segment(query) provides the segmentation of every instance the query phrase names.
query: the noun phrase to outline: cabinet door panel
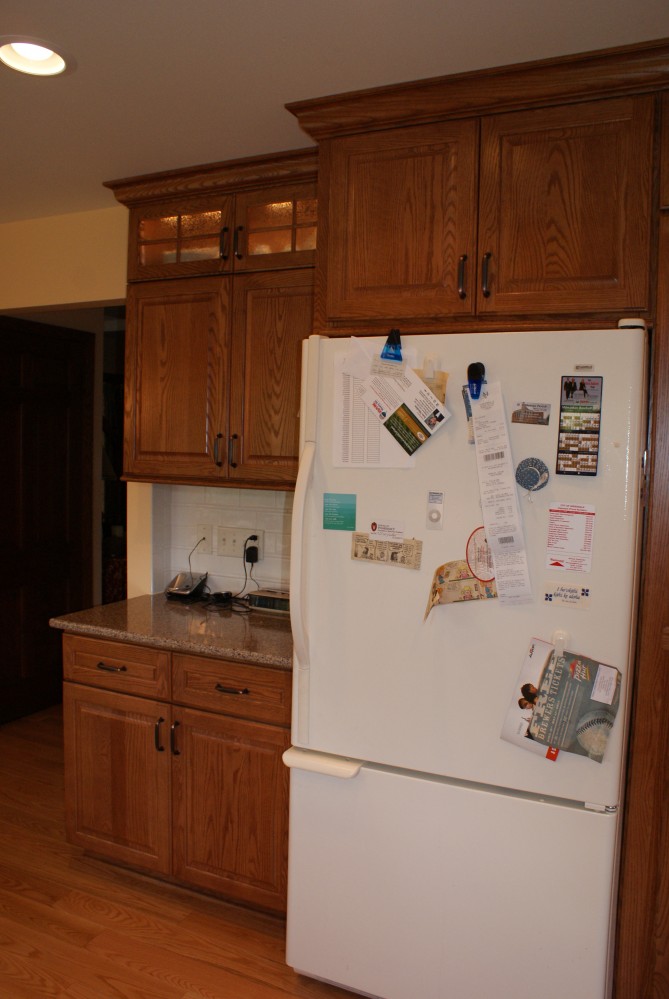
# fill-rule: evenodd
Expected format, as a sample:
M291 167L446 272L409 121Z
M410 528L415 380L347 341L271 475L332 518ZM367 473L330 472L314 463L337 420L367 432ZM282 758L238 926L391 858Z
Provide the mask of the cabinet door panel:
M489 295L479 295L479 313L567 312L647 308L648 299L653 98L642 96L493 116L482 121L481 189L479 244L480 255L489 253Z
M167 705L141 698L104 691L66 682L63 690L66 816L69 841L102 856L155 873L168 874L170 870L170 754L165 745L169 729L169 709Z
M469 267L474 263L476 231L475 204L477 185L477 122L463 120L348 137L331 142L329 169L330 182L327 248L327 319L404 317L470 313L473 309L473 288L465 270L463 285L460 289L460 258Z
M282 754L289 744L289 730L198 711L174 709L178 755L173 756L173 871L178 880L274 911L285 911L288 807L288 772L282 761Z
M229 277L135 284L129 288L127 308L124 472L130 477L155 479L175 477L219 478L222 469L216 462L217 448L225 439L227 430L226 389L228 373L228 341L226 333L228 317Z
M317 226L316 182L288 184L237 194L235 200L235 230L233 243L235 271L262 270L313 265L315 257Z
M234 197L217 195L209 198L202 197L173 199L134 208L130 211L128 273L128 281L219 273L233 269L232 242Z
M310 268L274 273L266 273L236 277L233 307L230 433L238 435L233 441L233 460L228 473L230 478L267 483L294 483L297 471L301 353L301 341L312 333L313 303L313 272Z

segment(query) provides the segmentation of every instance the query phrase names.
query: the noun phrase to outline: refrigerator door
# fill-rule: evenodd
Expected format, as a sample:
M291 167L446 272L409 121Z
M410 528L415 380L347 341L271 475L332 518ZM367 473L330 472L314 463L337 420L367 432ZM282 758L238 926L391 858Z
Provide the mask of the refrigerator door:
M572 807L557 806L365 766L350 780L291 768L291 824L287 943L287 962L300 972L384 999L479 999L496 996L518 999L604 999L609 993L608 945L617 818Z
M297 610L293 740L294 745L389 766L605 806L619 803L635 607L641 459L644 438L645 331L618 330L402 336L418 368L428 355L450 375L446 403L452 416L415 455L413 468L339 468L333 460L334 443L343 430L334 420L336 394L335 359L352 349L348 339L312 338L307 366L318 385L317 399L307 390L308 434L294 504L291 603ZM487 380L502 384L514 467L525 458L539 458L551 470L547 486L531 494L518 487L532 589L531 603L511 607L493 599L437 606L423 621L434 571L443 563L464 558L468 537L482 522L475 448L469 443L462 391L471 361L484 362ZM501 740L500 732L530 640L550 639L557 630L567 635L566 648L618 668L623 674L621 705L603 763L563 752L554 763ZM603 379L599 465L596 477L555 474L562 376L584 368ZM422 540L422 565L416 570L351 560L351 531L324 527L324 498L354 497L356 530L368 532L373 521L400 525L405 537ZM576 573L547 566L549 510L557 504L585 504L595 512L591 568ZM525 401L550 406L548 425L512 423L509 415ZM546 598L559 582L575 586L583 597L576 607ZM442 529L427 529L428 495L444 493ZM380 349L382 337L364 340Z

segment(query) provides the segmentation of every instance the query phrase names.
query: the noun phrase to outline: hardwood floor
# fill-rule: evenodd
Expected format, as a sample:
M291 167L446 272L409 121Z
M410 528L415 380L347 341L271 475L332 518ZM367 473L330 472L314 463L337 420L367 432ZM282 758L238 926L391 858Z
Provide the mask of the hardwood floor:
M0 726L0 999L42 999L59 996L74 999L351 999L352 993L298 976L283 963L284 921L135 874L90 858L64 840L62 717L59 707Z

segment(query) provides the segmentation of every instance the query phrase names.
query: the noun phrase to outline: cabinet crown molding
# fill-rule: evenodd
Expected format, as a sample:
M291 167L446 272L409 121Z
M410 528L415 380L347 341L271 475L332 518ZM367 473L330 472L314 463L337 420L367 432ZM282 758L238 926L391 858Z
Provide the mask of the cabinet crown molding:
M303 130L317 141L340 135L384 129L402 125L427 123L450 117L457 117L620 95L656 91L669 87L669 38L638 44L445 76L334 95L286 104L286 108L297 117Z
M265 187L279 184L286 180L315 180L318 168L318 150L314 146L301 149L189 167L105 182L104 186L112 190L117 200L128 207L171 197L180 198L202 194L235 193L251 188Z

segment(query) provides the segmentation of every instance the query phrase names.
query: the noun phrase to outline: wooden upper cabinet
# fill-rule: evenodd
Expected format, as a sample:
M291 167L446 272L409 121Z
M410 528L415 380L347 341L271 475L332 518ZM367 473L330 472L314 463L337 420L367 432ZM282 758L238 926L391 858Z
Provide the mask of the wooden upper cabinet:
M654 99L643 95L387 130L324 140L327 237L319 287L325 289L325 319L338 325L353 320L437 319L443 317L644 310L648 306Z
M119 201L130 209L125 388L124 476L130 480L287 488L294 484L297 470L300 381L300 341L313 332L313 266L316 260L318 151L313 148L202 166L107 183Z
M128 280L132 281L156 278L219 273L232 267L231 249L234 220L234 196L215 196L210 198L172 199L134 208L130 210L129 232Z
M476 201L478 158L478 123L472 119L344 137L328 144L327 156L329 185L326 260L327 316L330 320L441 315L472 312L474 303L471 285L471 270L476 247Z
M492 116L482 119L479 227L480 282L477 309L479 313L542 313L589 312L648 308L651 211L652 151L654 98L643 96L599 101Z
M230 278L188 278L175 283L149 282L129 286L126 311L124 471L129 478L161 479L218 477L227 444L227 386L229 374L228 329Z
M314 263L316 240L316 182L297 182L238 194L170 199L132 208L130 214L128 276L130 281L300 266Z
M313 268L300 268L225 276L136 283L129 286L126 319L126 354L124 474L127 478L150 481L291 486L297 474L300 384L301 342L312 333L313 297Z
M235 197L235 227L232 243L234 269L238 271L260 270L301 267L315 264L317 225L317 208L316 183L284 184L277 188L241 193Z

